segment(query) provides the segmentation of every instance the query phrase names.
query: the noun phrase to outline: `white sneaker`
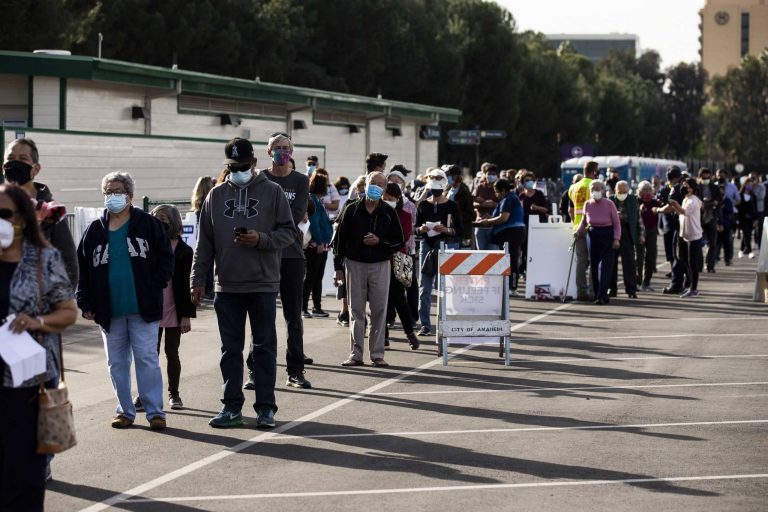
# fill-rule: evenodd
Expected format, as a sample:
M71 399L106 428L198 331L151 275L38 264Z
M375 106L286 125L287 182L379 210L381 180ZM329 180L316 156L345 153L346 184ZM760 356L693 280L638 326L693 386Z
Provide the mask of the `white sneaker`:
M754 259L755 255L752 251L751 253L748 254L748 258L750 259Z
M743 251L740 250L738 253L738 258L743 258L744 254Z

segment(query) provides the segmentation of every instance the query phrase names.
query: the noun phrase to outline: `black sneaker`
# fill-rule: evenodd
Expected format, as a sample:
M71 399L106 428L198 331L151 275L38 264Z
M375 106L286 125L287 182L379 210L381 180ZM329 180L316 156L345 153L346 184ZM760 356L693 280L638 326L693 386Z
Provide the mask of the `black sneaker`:
M134 399L133 404L136 410L136 412L144 412L144 408L140 398L139 396L138 396Z
M423 326L420 329L417 334L419 336L427 336L431 335L431 331L429 327Z
M265 407L257 412L257 428L274 428L276 425L274 417L274 412L270 407Z
M313 315L307 310L303 310L302 315L305 318L312 318Z
M662 292L663 294L676 295L680 295L684 290L681 288L675 287L669 286L671 287L667 287L663 288Z
M390 345L390 341L389 339L385 339L384 343L385 349L389 349Z
M349 313L347 312L340 312L338 316L337 317L336 323L341 326L344 327L348 327L349 325Z
M312 365L314 362L313 358L312 358L305 355L303 357L303 363L306 365Z
M256 389L256 385L254 380L252 379L251 379L243 385L243 389L246 390L254 390Z
M324 318L329 317L329 313L328 313L321 309L317 309L313 308L311 312L312 317L319 317Z
M311 383L305 379L302 371L302 374L293 375L289 375L286 385L290 387L306 389L311 389Z

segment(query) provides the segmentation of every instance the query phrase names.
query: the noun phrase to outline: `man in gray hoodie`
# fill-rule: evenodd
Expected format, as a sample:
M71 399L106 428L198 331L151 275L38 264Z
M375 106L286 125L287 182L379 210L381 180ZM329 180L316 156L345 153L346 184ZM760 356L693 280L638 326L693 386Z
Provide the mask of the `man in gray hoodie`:
M205 277L210 265L214 264L215 286L214 304L222 343L220 365L223 381L223 410L208 423L217 429L243 425L241 410L245 400L241 387L243 383L243 358L246 314L250 321L256 397L254 405L257 415L257 428L275 427L274 415L277 410L275 395L277 339L275 326L276 314L276 299L280 284L281 251L292 243L297 236L289 205L280 186L272 182L262 173L255 173L256 160L251 143L247 139L235 138L225 145L225 162L230 172L225 182L212 189L202 206L191 278L192 301L199 305L205 289Z

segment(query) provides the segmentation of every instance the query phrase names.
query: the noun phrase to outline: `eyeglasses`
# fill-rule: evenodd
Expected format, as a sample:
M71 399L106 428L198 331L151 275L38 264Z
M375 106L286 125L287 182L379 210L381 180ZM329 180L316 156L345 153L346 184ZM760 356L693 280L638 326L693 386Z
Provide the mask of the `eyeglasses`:
M116 191L106 190L108 191L104 191L103 194L104 196L117 195L121 195L126 194L126 192L122 190L120 191Z
M8 220L12 218L15 213L18 211L7 208L0 208L0 219Z
M270 137L283 136L289 138L287 139L291 139L290 135L286 134L288 133L280 132L275 132L271 134Z
M441 176L436 176L432 175L434 176L427 176L427 179L430 179L439 181L443 180L443 177Z

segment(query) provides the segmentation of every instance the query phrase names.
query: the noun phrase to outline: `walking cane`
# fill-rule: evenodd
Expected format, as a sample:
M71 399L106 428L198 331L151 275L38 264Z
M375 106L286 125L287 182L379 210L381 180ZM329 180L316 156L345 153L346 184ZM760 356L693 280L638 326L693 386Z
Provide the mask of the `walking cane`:
M565 303L567 297L567 293L572 269L575 252L575 246L577 239L575 236L572 244L569 249L569 252L571 252L571 255L567 280L564 293L562 299L562 303Z

